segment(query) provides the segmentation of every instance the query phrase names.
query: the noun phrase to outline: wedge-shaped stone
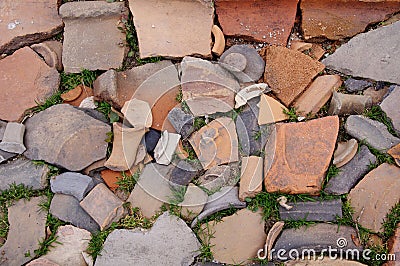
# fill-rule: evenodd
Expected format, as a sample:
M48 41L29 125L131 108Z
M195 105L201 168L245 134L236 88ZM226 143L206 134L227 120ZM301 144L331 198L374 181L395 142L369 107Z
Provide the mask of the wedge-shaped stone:
M267 142L265 149L265 161L264 165L265 185L267 192L277 192L293 194L300 194L304 193L311 194L318 194L322 187L322 182L334 151L337 136L339 128L339 120L337 116L331 116L304 122L280 124L276 124L276 131L273 131Z
M154 150L154 157L157 163L160 164L166 165L170 164L171 161L179 142L181 136L179 134L171 133L167 132L169 131L164 131L161 136Z
M345 125L346 132L353 137L360 141L364 140L370 145L374 148L384 152L399 143L400 143L400 139L395 137L388 132L387 128L384 124L361 115L352 115L347 118Z
M113 147L111 155L107 161L105 162L104 166L114 171L125 171L130 169L135 165L136 158L138 151L139 145L145 133L145 128L141 127L137 128L131 128L125 127L119 123L113 123Z
M25 143L27 149L24 154L28 158L32 160L43 160L49 163L57 165L72 171L79 171L99 160L105 158L108 144L105 140L107 139L107 133L111 131L110 126L102 122L67 104L62 104L53 106L39 113L28 119L25 123L26 128Z
M128 10L122 2L109 3L102 1L91 1L87 2L67 2L60 7L59 12L63 19L65 25L64 30L64 36L62 60L65 72L71 72L75 73L79 72L83 69L96 70L108 70L111 68L120 68L124 59L126 46L124 45L125 35L119 28L121 16L128 16Z
M177 217L165 212L155 222L152 228L148 230L136 230L116 229L106 239L102 252L102 256L98 256L96 261L95 266L100 266L119 265L123 266L136 265L178 265L187 266L192 265L196 256L200 254L199 250L201 246L195 235L190 228L186 225L184 221Z
M59 175L51 178L50 181L51 189L53 193L60 193L69 195L74 196L77 200L81 201L86 195L94 186L94 180L89 176L83 175L79 173L70 172L66 172Z
M80 203L81 207L100 225L100 229L102 230L106 229L110 226L112 222L116 222L124 216L125 212L122 201L113 193L109 190L105 184L101 183L94 187L91 191ZM101 208L98 207L101 206Z
M340 167L344 165L350 161L355 155L356 154L358 149L358 145L357 140L353 139L343 142L338 142L337 147L334 153L334 158L333 163L336 167Z
M181 82L183 98L188 105L192 113L197 116L219 112L227 112L233 109L235 93L239 91L240 87L238 82L232 74L217 64L214 64L208 61L192 57L185 57L181 63L182 73Z
M197 186L193 184L189 184L186 191L184 198L184 200L178 205L182 207L181 212L181 214L185 219L190 221L200 214L208 200L208 196L207 194L204 190Z
M292 103L294 99L302 93L316 75L324 69L324 65L308 56L298 51L278 46L268 46L260 52L267 64L266 65L264 77L264 82L268 83L274 93L284 105L288 106Z
M379 166L366 175L350 192L348 198L350 201L351 205L354 209L353 217L354 221L358 221L362 226L375 232L383 232L382 224L390 210L399 202L400 198L399 190L400 192L400 168L396 166L385 163Z
M342 203L340 199L334 199L336 200L322 201L298 202L288 202L287 205L294 207L289 210L282 207L279 207L280 218L284 220L294 220L317 221L325 221L323 222L336 221L336 217L342 217Z
M172 57L183 57L187 55L200 55L208 57L211 56L211 30L213 25L214 9L211 1L190 1L186 0L173 2L166 2L159 0L129 0L129 6L133 16L133 21L135 25L138 37L140 56L142 58L157 56ZM155 38L159 41L154 42Z
M241 172L239 190L239 200L244 201L246 197L253 197L257 194L262 191L263 173L263 158L254 156L248 157L242 157Z
M341 115L362 114L366 108L370 108L372 104L372 100L371 97L364 95L360 95L344 94L334 91L333 94L328 112L329 115L338 115L343 116Z
M234 121L230 118L226 117L222 117L214 120L196 132L190 137L189 141L193 148L204 169L208 169L214 166L238 161L238 140Z
M29 200L22 199L13 204L8 210L8 222L10 224L6 242L0 249L0 260L3 265L23 265L33 259L34 251L40 248L39 242L46 238L46 221L47 213L38 209L39 204L47 199L43 197L36 197ZM30 254L30 257L25 255Z
M152 122L152 113L150 107L148 103L144 101L136 99L132 99L132 100L125 102L124 106L122 107L121 111L124 115L125 119L133 126L135 127L144 128L144 127L148 128L151 126Z
M310 114L315 115L328 101L331 97L334 90L339 88L342 83L341 79L339 75L325 75L317 77L301 96L294 102L294 106L297 112L304 116Z
M273 123L283 121L288 119L288 115L283 112L288 111L288 109L278 101L271 97L264 94L262 94L260 98L258 120L258 124L260 125Z

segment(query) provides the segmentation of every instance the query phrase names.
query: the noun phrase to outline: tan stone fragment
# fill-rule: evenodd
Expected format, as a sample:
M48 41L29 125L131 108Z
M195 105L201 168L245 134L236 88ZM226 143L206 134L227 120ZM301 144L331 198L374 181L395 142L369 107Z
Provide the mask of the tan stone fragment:
M340 167L344 165L350 161L355 155L357 152L358 148L358 144L356 139L351 139L345 142L339 142L337 147L334 153L334 158L333 163L336 167Z
M254 156L248 157L242 157L241 173L239 189L239 200L244 201L246 197L253 197L257 194L262 191L263 171L263 158Z
M285 114L284 111L288 111L288 109L278 101L271 97L264 94L260 96L258 123L260 125L272 123L287 120L289 116Z

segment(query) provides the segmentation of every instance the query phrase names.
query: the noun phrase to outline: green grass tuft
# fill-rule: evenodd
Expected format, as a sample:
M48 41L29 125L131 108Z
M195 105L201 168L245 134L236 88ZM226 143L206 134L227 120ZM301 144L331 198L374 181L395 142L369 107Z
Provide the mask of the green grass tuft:
M395 231L397 227L397 224L400 223L400 203L397 203L386 216L386 217L383 223L384 234L384 238L387 240L392 236L393 236Z
M199 130L200 129L206 125L205 118L203 117L195 117L194 120L194 125L193 123L195 131Z
M283 113L287 115L289 118L288 117L289 122L298 122L298 116L296 110L296 108L294 107L289 108L291 109L285 110L287 109L282 109Z
M79 73L68 73L62 72L61 75L61 83L60 85L61 91L67 91L73 89L79 85L83 85L88 87L92 87L93 83L96 79L98 75L96 71L92 71L85 69L81 69L83 70Z
M130 193L134 188L140 176L140 171L138 171L131 175L127 175L125 172L121 172L122 178L117 181L116 183L119 187L120 190Z
M387 128L390 133L395 136L399 137L399 136L394 129L393 125L391 121L387 116L384 111L379 107L381 106L373 106L370 108L365 110L363 115L369 118L380 122L384 124Z
M395 162L393 158L390 155L379 150L374 148L365 141L367 140L363 140L359 142L359 147L360 149L361 145L366 145L369 149L372 154L376 156L376 163L374 164L370 164L370 170L371 170L383 163L394 164Z

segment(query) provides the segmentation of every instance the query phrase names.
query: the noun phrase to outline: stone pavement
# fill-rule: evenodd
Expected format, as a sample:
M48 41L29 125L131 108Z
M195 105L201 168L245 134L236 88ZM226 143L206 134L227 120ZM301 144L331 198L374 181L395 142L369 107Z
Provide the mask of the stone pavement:
M273 265L400 265L400 36L400 0L365 1L361 0L291 0L286 1L242 0L115 0L93 1L58 0L1 0L0 8L0 265L251 265L259 263ZM322 259L311 261L301 254L310 249ZM336 250L330 254L319 254L330 247ZM344 260L331 259L345 253ZM363 252L371 257L355 256Z

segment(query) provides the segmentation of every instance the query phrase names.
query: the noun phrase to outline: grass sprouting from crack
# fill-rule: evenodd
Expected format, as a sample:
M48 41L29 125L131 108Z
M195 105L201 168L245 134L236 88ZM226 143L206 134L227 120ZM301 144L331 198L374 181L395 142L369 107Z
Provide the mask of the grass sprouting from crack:
M297 122L298 120L298 116L296 112L296 108L294 107L289 108L291 109L285 110L287 109L282 109L283 113L287 115L288 117L289 122Z
M376 163L374 164L370 164L370 170L371 170L384 163L393 164L395 163L393 158L388 154L381 151L372 147L372 146L368 144L366 140L363 140L359 142L359 149L362 145L366 145L370 151L375 157L376 155Z
M373 106L370 108L365 110L364 112L364 116L382 123L386 126L389 132L393 135L399 137L399 136L394 129L393 125L391 121L387 116L384 111L379 107L381 106Z
M326 173L325 178L323 185L323 189L322 189L323 191L329 181L330 179L339 174L340 170L339 168L332 164L331 164L328 169Z
M194 120L194 124L193 122L194 128L195 132L196 131L200 129L204 126L206 125L205 118L203 117L195 117Z
M386 217L383 223L384 235L384 236L386 240L390 238L394 233L397 227L398 223L400 223L400 203L397 203L390 211L386 216Z
M116 183L122 191L129 192L131 192L136 184L140 176L140 172L138 171L131 175L126 174L125 172L121 172L122 178L119 179Z

